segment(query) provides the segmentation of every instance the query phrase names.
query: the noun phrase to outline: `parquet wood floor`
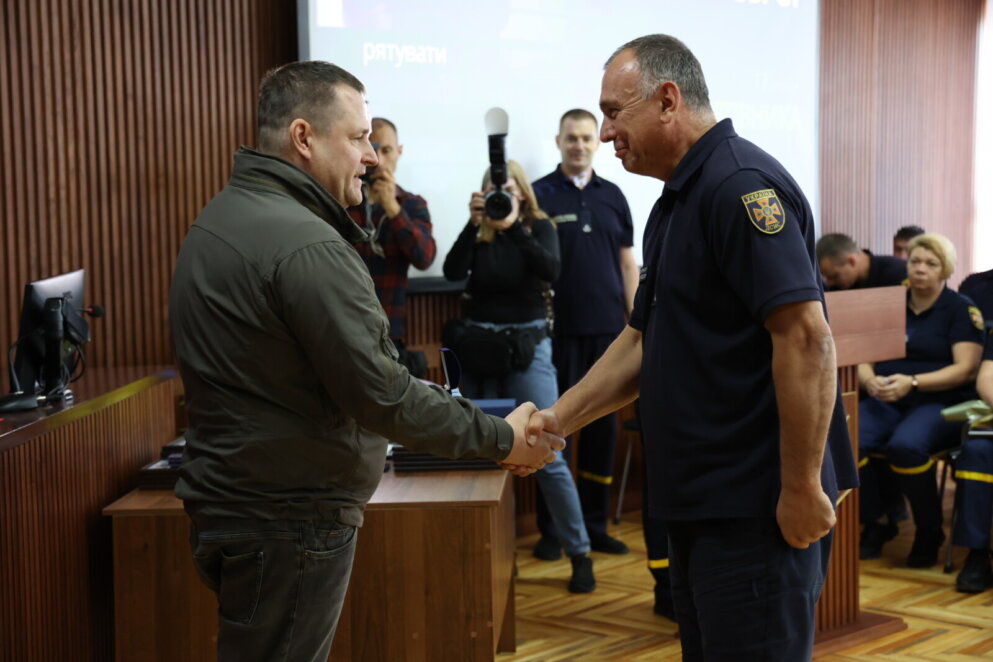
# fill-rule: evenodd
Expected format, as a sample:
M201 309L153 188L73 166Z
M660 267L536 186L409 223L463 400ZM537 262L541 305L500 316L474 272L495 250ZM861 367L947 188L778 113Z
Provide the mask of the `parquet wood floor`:
M652 579L647 569L639 513L630 513L610 532L626 541L632 552L624 556L593 555L598 588L592 595L570 595L566 588L571 569L568 559L548 563L533 558L531 551L537 535L518 539L517 622L517 653L498 655L499 662L522 661L622 660L635 662L681 660L676 624L653 613ZM861 577L862 609L903 618L909 628L901 632L817 658L820 662L846 662L866 660L885 662L910 661L974 662L978 660L993 660L993 590L975 596L955 592L954 579L966 551L956 550L956 571L946 576L940 566L927 570L912 570L902 566L912 539L912 525L908 522L902 525L901 535L886 546L882 559L863 562Z

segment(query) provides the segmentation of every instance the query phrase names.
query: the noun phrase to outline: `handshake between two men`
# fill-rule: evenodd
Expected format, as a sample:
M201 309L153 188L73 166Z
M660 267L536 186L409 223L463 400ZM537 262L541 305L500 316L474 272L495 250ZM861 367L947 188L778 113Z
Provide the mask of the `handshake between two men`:
M548 410L539 410L531 401L522 404L506 416L505 420L511 425L514 431L514 444L510 454L499 463L501 467L519 476L527 476L539 470L549 463L555 461L555 452L564 449L566 444L564 438L560 434L560 427L555 416Z

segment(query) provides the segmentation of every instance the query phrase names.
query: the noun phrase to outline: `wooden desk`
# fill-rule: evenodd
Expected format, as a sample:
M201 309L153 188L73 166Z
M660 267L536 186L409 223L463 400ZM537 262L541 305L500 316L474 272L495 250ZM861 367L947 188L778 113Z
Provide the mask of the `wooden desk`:
M514 514L512 481L505 471L431 473L402 476L387 473L366 510L365 523L359 532L354 567L330 660L405 660L493 660L496 651L514 651ZM188 544L188 522L180 502L167 491L134 491L104 509L113 519L117 659L147 662L174 660L215 660L217 622L216 599L200 581L192 564Z
M174 370L166 366L90 369L74 387L75 399L40 409L0 415L0 643L0 659L13 661L108 662L113 658L112 548L110 522L101 516L103 506L134 488L139 468L157 458L162 445L176 437L176 400L181 388Z

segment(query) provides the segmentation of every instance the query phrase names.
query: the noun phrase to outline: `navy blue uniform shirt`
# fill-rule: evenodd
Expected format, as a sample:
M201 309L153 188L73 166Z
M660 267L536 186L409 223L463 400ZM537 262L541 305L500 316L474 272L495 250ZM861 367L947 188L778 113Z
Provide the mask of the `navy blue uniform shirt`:
M562 263L560 276L553 285L556 334L575 335L617 334L624 326L626 309L623 280L620 267L620 248L633 246L633 222L626 198L617 186L593 173L590 182L581 190L560 169L556 170L533 183L540 208L547 213L557 225Z
M763 322L773 309L788 303L823 300L822 282L815 265L813 213L797 184L778 162L754 145L736 135L730 120L723 120L701 137L681 160L652 211L645 233L645 272L630 325L644 333L641 379L642 424L646 439L649 513L667 519L696 519L734 517L774 517L780 489L779 421L772 375L772 342ZM840 397L833 413L822 472L823 489L833 501L839 490L857 486L857 473Z
M855 288L865 288L891 286L904 284L908 277L907 265L906 260L892 256L874 256L870 251L863 249L870 259L869 273L867 279L863 282L855 284Z
M904 358L876 363L875 369L876 374L885 376L897 373L913 376L919 374L939 370L953 363L952 345L958 342L973 342L983 345L982 318L976 319L970 311L971 300L946 287L932 306L918 315L909 306L911 292L907 292L906 327L906 354ZM931 402L936 402L951 405L976 397L974 383L970 382L957 388L943 391L911 391L897 403L901 406L911 406Z
M983 272L971 274L960 285L959 292L972 300L980 310L985 320L987 330L993 330L993 270Z

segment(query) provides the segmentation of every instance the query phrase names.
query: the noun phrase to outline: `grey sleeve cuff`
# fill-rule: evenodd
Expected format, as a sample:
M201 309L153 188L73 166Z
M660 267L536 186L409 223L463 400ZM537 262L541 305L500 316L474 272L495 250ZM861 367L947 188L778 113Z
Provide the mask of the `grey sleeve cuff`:
M496 433L496 446L498 450L497 455L492 459L501 460L507 457L510 453L514 444L514 434L513 429L507 421L500 417L488 415L494 425Z

